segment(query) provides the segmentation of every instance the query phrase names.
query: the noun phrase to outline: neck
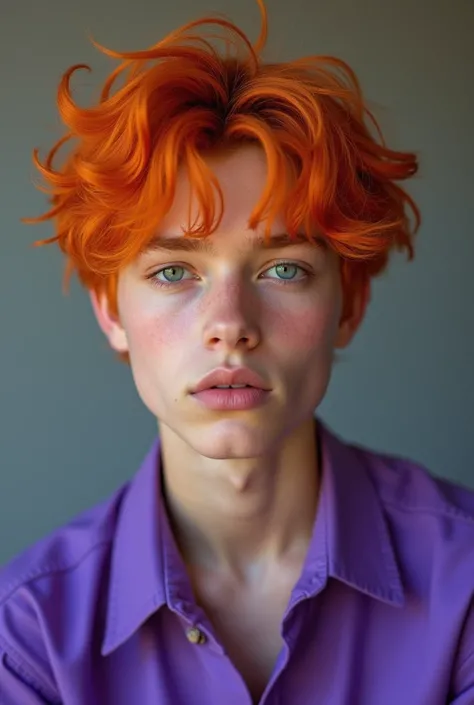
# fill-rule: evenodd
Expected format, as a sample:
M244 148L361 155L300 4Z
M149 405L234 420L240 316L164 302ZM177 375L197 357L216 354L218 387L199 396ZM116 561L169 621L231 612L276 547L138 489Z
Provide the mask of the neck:
M183 558L187 563L204 568L219 569L245 578L255 573L255 569L295 555L305 554L311 536L316 510L319 482L318 453L314 419L309 419L268 456L251 459L212 459L199 455L167 427L161 427L164 490L172 527Z

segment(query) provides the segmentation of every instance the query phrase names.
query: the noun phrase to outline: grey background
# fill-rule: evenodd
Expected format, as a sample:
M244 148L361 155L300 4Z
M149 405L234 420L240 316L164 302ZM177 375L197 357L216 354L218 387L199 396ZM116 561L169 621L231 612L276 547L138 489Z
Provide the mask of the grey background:
M270 20L269 56L278 59L309 53L338 54L354 67L392 145L419 152L422 172L410 188L424 214L415 264L396 258L389 273L376 283L371 309L356 342L338 365L321 413L340 434L376 448L409 456L427 465L434 473L474 486L473 398L474 322L473 306L474 216L474 75L474 0L267 0ZM44 206L43 196L33 188L30 155L34 145L46 149L60 133L53 103L60 73L71 64L86 61L95 68L92 76L83 76L77 84L86 97L112 67L87 41L88 31L103 44L122 50L145 47L181 23L210 11L226 12L255 37L259 27L259 14L255 0L81 0L0 0L0 202L1 208L0 281L0 563L82 509L105 497L135 471L155 433L155 422L139 402L128 367L115 362L92 317L87 296L75 282L68 297L62 295L62 260L55 248L31 249L31 241L51 234L49 225L30 227L19 223L20 216L38 214Z

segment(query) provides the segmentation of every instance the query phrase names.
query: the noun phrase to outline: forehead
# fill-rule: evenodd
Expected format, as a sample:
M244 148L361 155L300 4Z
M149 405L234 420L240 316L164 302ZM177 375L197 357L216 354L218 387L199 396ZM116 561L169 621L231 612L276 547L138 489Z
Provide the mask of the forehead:
M245 224L245 229L249 217L261 197L266 185L268 172L265 154L261 148L255 145L246 145L202 155L208 169L219 185L223 198L223 216L220 225L221 230L240 228ZM194 223L200 214L199 201L191 186L185 167L180 167L176 184L176 190L171 208L161 223L160 231L177 235ZM274 223L277 230L284 229L283 219L278 215ZM217 189L214 192L217 209L219 205Z
M311 239L303 230L289 235L282 213L278 212L272 216L271 232L265 236L266 225L264 221L251 226L249 219L267 187L268 168L265 154L262 148L256 145L244 145L201 155L211 178L216 180L222 196L222 217L216 229L204 237L185 236L186 232L201 222L200 202L189 180L187 169L182 166L179 170L172 207L162 221L155 235L144 244L139 255L155 252L196 252L213 256L230 248L234 255L238 250L256 252L266 249L276 250L297 244L327 252L328 248L327 241L316 232L311 233ZM216 208L215 215L221 215L217 188L214 188L213 201ZM199 179L194 179L194 185L199 185Z

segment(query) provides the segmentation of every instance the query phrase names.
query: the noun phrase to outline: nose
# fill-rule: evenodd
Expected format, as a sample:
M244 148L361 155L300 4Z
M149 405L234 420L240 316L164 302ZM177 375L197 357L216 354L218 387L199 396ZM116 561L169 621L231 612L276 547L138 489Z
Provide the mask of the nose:
M261 338L260 328L257 322L259 305L241 285L228 283L209 293L205 306L203 333L204 344L206 348L226 353L236 350L251 350L259 345Z

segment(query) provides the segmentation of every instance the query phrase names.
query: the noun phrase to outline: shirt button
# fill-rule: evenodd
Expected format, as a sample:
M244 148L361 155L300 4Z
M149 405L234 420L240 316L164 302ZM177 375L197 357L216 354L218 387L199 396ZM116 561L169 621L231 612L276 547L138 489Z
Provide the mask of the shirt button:
M201 644L205 643L206 639L205 635L197 627L194 627L187 629L186 634L188 641L194 644Z

